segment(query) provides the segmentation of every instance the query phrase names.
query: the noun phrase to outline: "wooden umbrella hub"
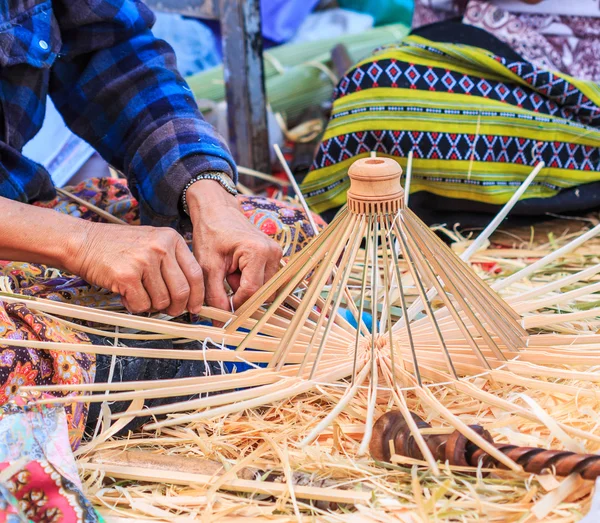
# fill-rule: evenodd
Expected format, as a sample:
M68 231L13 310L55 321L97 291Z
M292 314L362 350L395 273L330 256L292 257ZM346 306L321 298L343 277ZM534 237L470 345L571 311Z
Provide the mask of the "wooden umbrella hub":
M403 207L404 192L400 184L402 169L395 159L379 157L362 158L353 163L348 172L351 184L347 194L348 208L352 213L364 215L375 214L382 215L395 214Z

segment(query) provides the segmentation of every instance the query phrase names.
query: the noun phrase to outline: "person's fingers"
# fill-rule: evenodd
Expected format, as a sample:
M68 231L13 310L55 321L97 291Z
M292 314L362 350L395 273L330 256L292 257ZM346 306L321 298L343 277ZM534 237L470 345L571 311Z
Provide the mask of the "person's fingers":
M282 252L280 247L276 243L271 252L269 252L268 257L266 261L265 272L265 282L270 280L278 271L280 267L280 263L282 258Z
M276 242L272 242L270 246L269 250L266 254L267 258L266 263L265 270L264 283L268 282L278 271L281 266L281 261L283 253L281 247ZM275 299L276 293L268 297L267 302L271 302Z
M231 288L234 293L239 289L241 276L241 272L236 270L236 271L230 274L226 277L227 282Z
M204 303L205 293L204 278L202 269L196 259L183 240L177 243L176 252L176 259L187 281L189 288L189 294L187 302L187 310L194 314L200 313L201 308Z
M169 293L170 303L166 309L166 313L171 316L176 317L180 315L185 311L190 293L190 286L182 270L174 256L166 256L161 263L161 273Z
M146 291L140 280L136 278L136 279L126 283L124 292L122 292L122 302L129 312L137 314L149 311L151 309L152 303L150 297Z
M257 291L258 291L265 281L265 261L263 258L255 256L245 265L241 271L240 285L234 295L232 300L235 311Z
M157 264L153 264L151 270L143 276L142 283L146 291L150 298L152 308L156 311L165 311L169 306L171 302L170 294L161 272L161 267Z
M223 268L217 266L213 267L209 266L205 266L203 270L204 272L205 294L205 300L208 305L223 310L230 311L231 308L229 298L225 289L225 274Z

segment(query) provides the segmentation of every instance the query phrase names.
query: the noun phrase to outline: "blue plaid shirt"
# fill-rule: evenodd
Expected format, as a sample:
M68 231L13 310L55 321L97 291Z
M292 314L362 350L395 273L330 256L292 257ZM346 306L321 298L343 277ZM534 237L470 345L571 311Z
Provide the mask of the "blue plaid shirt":
M40 130L44 118L46 94L49 94L71 130L91 144L108 162L127 176L134 196L139 200L143 222L158 225L177 225L182 217L180 201L184 187L193 176L207 170L225 171L235 178L235 165L226 145L200 114L190 89L177 71L174 53L168 44L154 37L150 29L154 21L153 13L138 0L0 0L0 196L24 202L52 199L56 193L46 169L21 155L22 146Z

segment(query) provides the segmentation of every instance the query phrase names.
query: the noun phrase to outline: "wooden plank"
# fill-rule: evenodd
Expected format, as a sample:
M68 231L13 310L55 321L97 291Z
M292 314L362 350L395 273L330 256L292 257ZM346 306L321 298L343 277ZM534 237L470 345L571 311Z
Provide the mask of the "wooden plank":
M219 0L219 13L221 22L224 63L224 74L228 112L229 143L235 158L239 164L264 172L271 172L266 106L266 100L262 51L263 47L259 0ZM254 189L261 183L258 179L240 174L240 180L247 188Z

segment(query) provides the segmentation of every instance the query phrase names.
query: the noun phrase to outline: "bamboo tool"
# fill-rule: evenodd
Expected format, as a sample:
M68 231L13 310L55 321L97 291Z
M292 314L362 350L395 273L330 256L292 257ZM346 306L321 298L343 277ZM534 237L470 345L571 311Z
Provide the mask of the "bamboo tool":
M596 480L600 475L600 455L579 453L495 443L487 430L477 424L470 427L502 452L521 465L526 472L536 474L552 473L558 476L567 476L578 473L585 480ZM374 435L370 443L370 453L373 458L382 462L392 462L394 453L413 459L422 460L423 455L413 436L403 414L399 411L389 411L377 420L373 431ZM428 433L423 436L428 448L439 462L448 462L451 466L474 467L482 466L486 468L497 465L497 461L492 458L457 431L446 433ZM432 427L415 414L410 414L420 431Z

